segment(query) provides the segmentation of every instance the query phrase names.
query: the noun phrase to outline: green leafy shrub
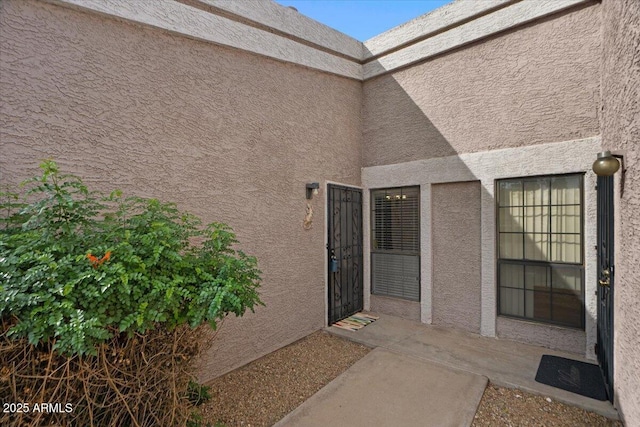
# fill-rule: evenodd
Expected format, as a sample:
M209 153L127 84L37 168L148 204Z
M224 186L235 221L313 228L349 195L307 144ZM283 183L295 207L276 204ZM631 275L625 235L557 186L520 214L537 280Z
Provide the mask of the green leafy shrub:
M217 424L213 425L210 423L204 423L202 415L198 413L193 413L190 419L186 422L186 427L226 427L222 424L217 422L215 423Z
M0 191L0 361L0 397L9 402L63 402L72 406L72 412L0 414L0 425L16 426L65 425L100 426L184 426L191 422L202 425L199 420L190 420L194 405L207 399L207 387L188 385L194 376L192 360L216 338L207 323L215 329L227 314L241 316L261 303L258 293L260 275L255 258L233 249L236 240L231 228L221 223L203 225L195 216L179 212L175 204L134 197L125 198L119 190L107 196L89 190L77 176L61 174L53 160L41 163L42 174L23 183L20 192Z
M194 381L190 381L188 385L187 394L188 392L188 398L191 403L196 406L199 406L207 402L211 399L210 391L211 387L204 385L198 383Z
M16 338L26 337L31 344L53 341L53 348L65 355L95 355L97 346L122 333L142 333L161 324L170 330L183 324L195 327L207 321L215 330L218 321L230 313L240 316L260 303L258 292L260 273L254 258L232 248L236 240L231 228L218 222L203 226L196 216L179 212L175 204L135 197L124 198L119 190L107 196L89 190L77 176L60 174L55 161L41 163L42 175L23 182L24 194L4 192L0 206L4 213L0 234L0 317L11 325L6 335Z

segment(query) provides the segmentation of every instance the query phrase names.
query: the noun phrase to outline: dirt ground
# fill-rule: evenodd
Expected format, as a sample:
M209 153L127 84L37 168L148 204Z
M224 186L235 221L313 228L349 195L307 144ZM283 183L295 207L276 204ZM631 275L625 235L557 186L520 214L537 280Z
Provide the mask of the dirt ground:
M214 380L210 385L211 400L200 407L203 419L211 425L253 427L273 425L370 351L369 348L320 331ZM543 426L547 427L622 426L620 422L610 420L599 415L554 401L543 396L532 395L519 390L502 388L489 384L485 391L474 420L473 427L496 426Z

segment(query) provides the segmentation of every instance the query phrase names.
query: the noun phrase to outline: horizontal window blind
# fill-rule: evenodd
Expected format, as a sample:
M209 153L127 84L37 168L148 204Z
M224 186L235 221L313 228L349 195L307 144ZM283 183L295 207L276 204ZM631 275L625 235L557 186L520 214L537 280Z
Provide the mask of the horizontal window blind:
M373 250L388 251L401 251L419 253L420 249L419 234L420 227L419 208L419 187L382 190L373 190L373 210L372 214L373 236Z
M420 212L419 187L407 187L376 190L371 191L372 227L371 239L372 251L372 293L418 301L420 296Z
M404 255L384 253L372 253L372 275L373 293L376 294L419 301L419 290L420 262L418 255Z

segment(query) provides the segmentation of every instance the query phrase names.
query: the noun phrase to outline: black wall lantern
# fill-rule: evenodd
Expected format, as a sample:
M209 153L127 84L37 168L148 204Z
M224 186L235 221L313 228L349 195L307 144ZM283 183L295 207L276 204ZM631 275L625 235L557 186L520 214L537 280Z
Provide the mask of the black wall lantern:
M312 198L314 194L318 194L319 188L319 184L318 182L314 182L312 183L307 183L306 186L306 199L312 199Z

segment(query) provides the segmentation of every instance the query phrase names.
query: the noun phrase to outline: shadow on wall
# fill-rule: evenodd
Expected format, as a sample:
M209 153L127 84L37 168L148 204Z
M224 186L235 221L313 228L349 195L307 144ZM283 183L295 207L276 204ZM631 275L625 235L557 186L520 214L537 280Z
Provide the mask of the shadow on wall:
M480 181L457 155L455 150L400 86L390 79L385 83L387 92L395 84L395 92L390 102L411 117L412 133L423 135L427 147L434 141L441 153L456 153L440 160L456 172L450 175L446 169L440 178L430 183L411 181L401 185L432 185L431 211L432 273L432 323L480 332L482 276L481 246L488 244L481 237L480 201L491 199L496 207L496 256L499 260L496 269L496 303L491 309L504 316L517 319L539 321L538 329L551 325L568 327L577 332L595 324L595 320L585 308L583 195L584 183L582 171L575 171L570 175L540 178L505 179L495 183L495 197L482 185L473 186ZM530 342L584 354L586 346L586 336L577 339L571 330L572 339L564 343L562 336L534 337L530 325L521 324L524 330L517 335ZM400 183L392 182L387 187L397 187ZM415 173L407 172L405 176L419 176ZM443 193L447 188L458 193ZM420 168L416 163L406 168ZM397 128L403 128L404 122L400 121ZM454 176L463 178L457 183ZM407 154L412 151L407 143ZM496 178L502 173L496 170ZM527 172L523 167L521 176Z
M586 4L489 37L384 75L372 78L364 83L364 136L363 167L375 166L503 148L508 148L591 137L600 133L597 112L600 104L599 65L600 51L600 34L598 24L601 15L598 5Z
M0 180L12 181L31 175L28 171L39 158L53 156L66 169L87 178L88 183L110 184L143 196L167 197L209 220L222 220L233 226L245 250L258 258L264 275L266 307L257 314L229 323L220 334L225 347L207 357L202 379L207 379L262 355L322 327L324 315L324 210L315 204L316 227L308 233L300 228L305 206L304 183L324 179L359 185L360 167L396 163L490 149L574 139L599 133L593 100L597 91L589 78L598 65L583 50L591 48L589 31L599 31L566 13L438 57L414 67L363 83L349 80L233 50L41 2L2 0L0 18L2 89L1 139ZM460 211L447 213L454 223L463 223L466 216L464 199L457 199L455 206ZM466 235L463 227L451 227L446 241L463 242ZM545 41L566 33L581 35L550 46ZM449 274L464 270L464 262L454 259L447 264ZM480 281L479 261L474 257L472 275ZM475 249L465 256L479 257ZM575 14L592 13L587 7ZM468 181L478 180L468 171ZM449 252L461 252L454 245Z
M598 29L583 29L583 21L597 19L597 8L591 5L573 9L427 60L402 70L374 78L364 83L363 104L363 167L390 165L426 159L442 158L443 162L455 168L465 182L479 180L457 155L503 148L514 148L591 137L600 133L596 113L598 102L598 63L591 60L599 45ZM493 308L505 316L545 322L538 327L522 324L528 331L519 336L540 332L549 323L575 328L573 332L594 327L596 321L585 308L584 258L586 253L581 193L585 189L581 170L566 170L561 173L576 173L572 177L515 180L496 183L496 231L496 255L501 257L496 270L497 301ZM432 233L444 233L443 237L431 235L441 246L433 248L433 322L456 323L452 318L481 314L468 307L479 307L481 295L481 247L486 241L469 241L469 231L481 225L480 220L469 222L468 201L463 199L440 203L432 198L431 210L434 214L446 206L440 217L445 217L449 229L432 228ZM549 339L547 345L565 345L584 355L586 344L583 337L567 344L560 335ZM481 184L477 200L495 199ZM438 282L452 297L438 300ZM441 183L454 182L444 167ZM512 178L530 174L524 166L521 174ZM588 306L595 307L592 297L588 296ZM548 39L559 41L550 49ZM402 185L430 184L412 181ZM448 307L435 307L436 303L448 303ZM445 317L437 317L436 312L447 312ZM575 36L586 31L584 40ZM396 187L400 183L392 182L387 187ZM407 170L419 166L407 164ZM496 169L496 178L503 175ZM545 336L537 344L544 344Z

